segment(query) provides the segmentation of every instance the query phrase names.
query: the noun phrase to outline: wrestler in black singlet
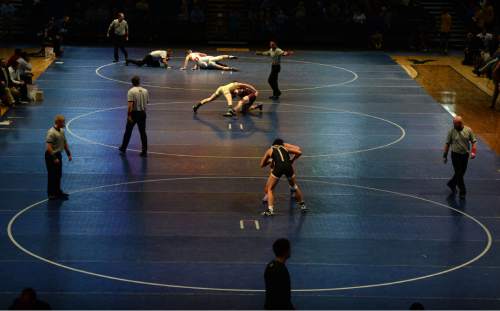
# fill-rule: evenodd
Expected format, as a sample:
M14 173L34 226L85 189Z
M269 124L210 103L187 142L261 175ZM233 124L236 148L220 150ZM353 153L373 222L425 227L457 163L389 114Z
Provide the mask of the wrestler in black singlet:
M294 171L291 160L290 155L287 149L282 145L272 145L272 158L274 166L272 172L273 176L279 179L283 174L289 179L294 176Z

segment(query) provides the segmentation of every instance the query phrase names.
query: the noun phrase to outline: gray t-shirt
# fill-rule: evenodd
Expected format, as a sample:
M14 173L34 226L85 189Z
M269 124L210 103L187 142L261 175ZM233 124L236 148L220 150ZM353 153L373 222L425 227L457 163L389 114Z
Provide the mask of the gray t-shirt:
M46 143L52 144L51 145L53 150L53 154L59 153L63 151L65 146L67 142L65 136L64 129L59 129L59 130L54 127L52 127L48 130L46 138Z
M108 34L112 32L110 31L113 31L113 34L120 36L124 36L128 34L128 25L127 21L123 20L121 22L117 19L113 20L108 29Z
M127 98L128 97L128 102L133 102L133 105L132 110L135 111L144 111L146 110L146 106L149 100L149 96L148 92L145 88L139 87L132 87L128 92Z
M472 130L465 125L462 131L458 131L453 127L448 133L446 141L446 144L450 145L451 151L455 153L464 154L469 153L471 143L476 143L477 141L476 137Z
M281 57L284 53L284 51L279 48L276 48L274 51L271 49L262 53L262 55L269 56L272 58L272 64L275 65L280 65L281 59Z

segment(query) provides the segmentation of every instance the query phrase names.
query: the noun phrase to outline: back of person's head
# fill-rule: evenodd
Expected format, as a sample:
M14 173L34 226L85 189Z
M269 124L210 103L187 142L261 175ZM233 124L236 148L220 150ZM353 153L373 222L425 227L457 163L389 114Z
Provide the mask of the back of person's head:
M132 77L131 81L133 86L139 86L140 84L140 80L139 76L136 76Z
M281 146L285 144L284 143L283 139L279 138L277 138L274 140L272 145L275 146L273 145L277 145Z
M20 297L21 300L26 301L32 301L36 300L37 296L35 290L32 288L26 288L22 290Z
M425 310L425 307L423 306L424 305L418 302L413 303L410 307L409 310Z
M192 52L193 54L193 50L189 49L187 49L186 52L187 55L191 54Z
M15 55L20 55L22 53L22 49L18 48L16 48L14 52Z
M282 238L277 240L273 243L273 250L276 257L282 257L289 256L290 254L290 243L288 239Z

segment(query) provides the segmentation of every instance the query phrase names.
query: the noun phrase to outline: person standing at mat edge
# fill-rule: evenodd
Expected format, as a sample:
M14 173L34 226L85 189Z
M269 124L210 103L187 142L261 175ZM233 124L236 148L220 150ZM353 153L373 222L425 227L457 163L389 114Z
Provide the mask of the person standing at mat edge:
M72 161L72 156L64 133L65 119L63 115L57 115L54 122L54 126L49 129L47 133L46 140L45 162L48 174L48 185L47 189L48 197L51 200L61 199L65 200L69 199L69 195L61 190L62 166L62 151L66 152L69 161Z
M149 101L149 96L148 91L144 88L140 87L140 79L138 76L134 76L131 80L133 87L129 90L127 95L128 99L128 110L126 128L123 138L122 145L118 148L123 155L125 153L129 143L134 126L137 123L140 134L142 145L142 151L139 156L147 157L147 146L146 123L146 106Z
M260 52L256 52L256 55L270 56L272 60L272 65L271 72L268 79L268 82L271 87L273 91L273 95L269 99L277 100L281 96L281 92L279 88L278 81L278 77L281 70L281 56L288 56L293 55L293 51L284 51L277 47L276 42L272 41L270 43L270 48L268 51Z
M118 13L117 18L113 20L108 29L107 36L108 37L112 36L112 40L114 48L114 62L119 62L119 48L124 55L126 60L128 58L128 54L125 48L125 44L129 39L129 35L128 24L125 19L124 13Z
M469 158L474 159L476 156L476 144L477 140L472 130L468 127L463 125L463 121L461 116L456 116L453 120L453 128L448 133L443 156L445 165L447 163L449 150L451 149L451 157L454 170L454 175L447 185L451 190L453 194L456 193L457 185L459 189L459 195L461 199L464 199L466 194L466 189L464 180L464 176L466 172Z
M265 283L265 309L272 310L293 310L294 307L291 301L291 285L289 272L285 264L291 255L291 249L289 240L283 238L276 240L273 244L273 251L276 257L276 258L267 264L264 275Z

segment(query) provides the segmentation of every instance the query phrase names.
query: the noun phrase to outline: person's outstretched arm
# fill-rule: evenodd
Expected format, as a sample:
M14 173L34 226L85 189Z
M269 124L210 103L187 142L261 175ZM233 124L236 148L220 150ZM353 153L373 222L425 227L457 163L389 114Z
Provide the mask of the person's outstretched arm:
M188 64L190 60L190 55L187 55L184 62L183 67L179 68L182 70L185 70L186 69Z

